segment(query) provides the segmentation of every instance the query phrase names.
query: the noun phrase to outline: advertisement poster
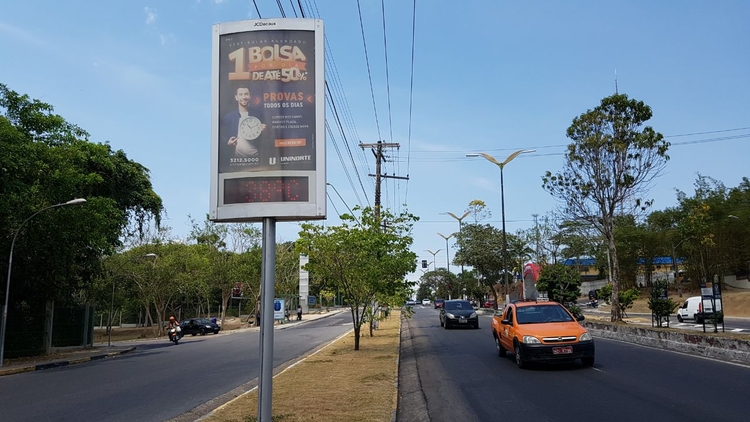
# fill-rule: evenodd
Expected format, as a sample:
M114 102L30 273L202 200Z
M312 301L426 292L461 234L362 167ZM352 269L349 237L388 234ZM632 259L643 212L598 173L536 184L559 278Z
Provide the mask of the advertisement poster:
M275 18L215 23L212 29L211 173L209 217L214 222L261 222L266 217L281 221L299 221L326 218L325 86L324 29L322 20L302 18Z
M219 35L219 62L218 66L219 88L219 156L218 173L228 173L279 170L316 170L316 159L315 32L307 30L280 30L271 28Z

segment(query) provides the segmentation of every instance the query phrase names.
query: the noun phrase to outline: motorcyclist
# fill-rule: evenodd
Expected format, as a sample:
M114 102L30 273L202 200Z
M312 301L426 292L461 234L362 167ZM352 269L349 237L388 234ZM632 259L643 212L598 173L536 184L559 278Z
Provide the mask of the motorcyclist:
M180 327L178 322L175 318L174 316L170 316L169 320L166 327L167 333L171 333L169 332L174 328ZM181 337L179 332L177 335Z
M597 307L598 305L598 292L595 290L590 290L588 294L589 298L589 301L588 306L593 307Z

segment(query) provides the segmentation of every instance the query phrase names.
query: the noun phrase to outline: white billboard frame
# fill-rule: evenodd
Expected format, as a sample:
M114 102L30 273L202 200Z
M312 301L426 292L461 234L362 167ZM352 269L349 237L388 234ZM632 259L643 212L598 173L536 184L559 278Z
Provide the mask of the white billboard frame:
M323 20L318 19L281 18L238 21L214 24L212 32L212 79L210 171L210 195L209 220L216 222L261 222L265 218L274 218L281 221L300 221L326 218L326 174L324 44ZM220 43L233 34L248 37L258 37L265 33L271 38L275 31L309 31L314 33L314 106L314 140L307 139L313 146L315 157L310 160L310 167L314 161L314 168L290 169L279 168L222 172L219 130L221 123L221 111L220 92L226 92L229 84L220 73L221 52ZM243 186L247 189L256 189L251 193L272 196L273 191L286 198L295 196L291 193L293 187L307 193L307 200L278 200L251 202L227 201L227 182L236 186ZM248 79L249 85L254 83ZM270 185L273 190L267 190Z

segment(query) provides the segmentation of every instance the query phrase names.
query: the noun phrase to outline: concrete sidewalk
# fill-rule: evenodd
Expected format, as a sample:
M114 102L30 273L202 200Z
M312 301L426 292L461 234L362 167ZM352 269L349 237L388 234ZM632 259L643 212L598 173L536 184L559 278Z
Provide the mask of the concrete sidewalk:
M121 341L108 347L105 343L97 343L91 348L59 352L54 354L8 360L11 362L0 367L0 376L10 375L84 363L113 357L132 352L137 349L138 342L153 341L154 339L139 340ZM293 314L291 320L275 324L274 329L286 329L307 322L332 316L348 310L348 308L335 308L327 311L305 314L300 322L296 320L296 314ZM221 332L227 334L249 330L259 330L261 327L245 327Z

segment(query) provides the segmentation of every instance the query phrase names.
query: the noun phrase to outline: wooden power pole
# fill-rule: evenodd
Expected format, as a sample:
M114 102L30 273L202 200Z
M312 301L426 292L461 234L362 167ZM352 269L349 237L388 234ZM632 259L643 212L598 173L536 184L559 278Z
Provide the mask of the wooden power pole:
M376 179L375 194L375 216L378 222L380 221L381 186L381 178L388 178L408 180L408 176L406 177L382 174L381 171L381 163L387 161L383 153L383 148L398 148L401 146L397 143L386 143L379 141L375 144L360 144L360 148L372 148L372 151L376 159L376 174L369 174L369 176L374 176Z

